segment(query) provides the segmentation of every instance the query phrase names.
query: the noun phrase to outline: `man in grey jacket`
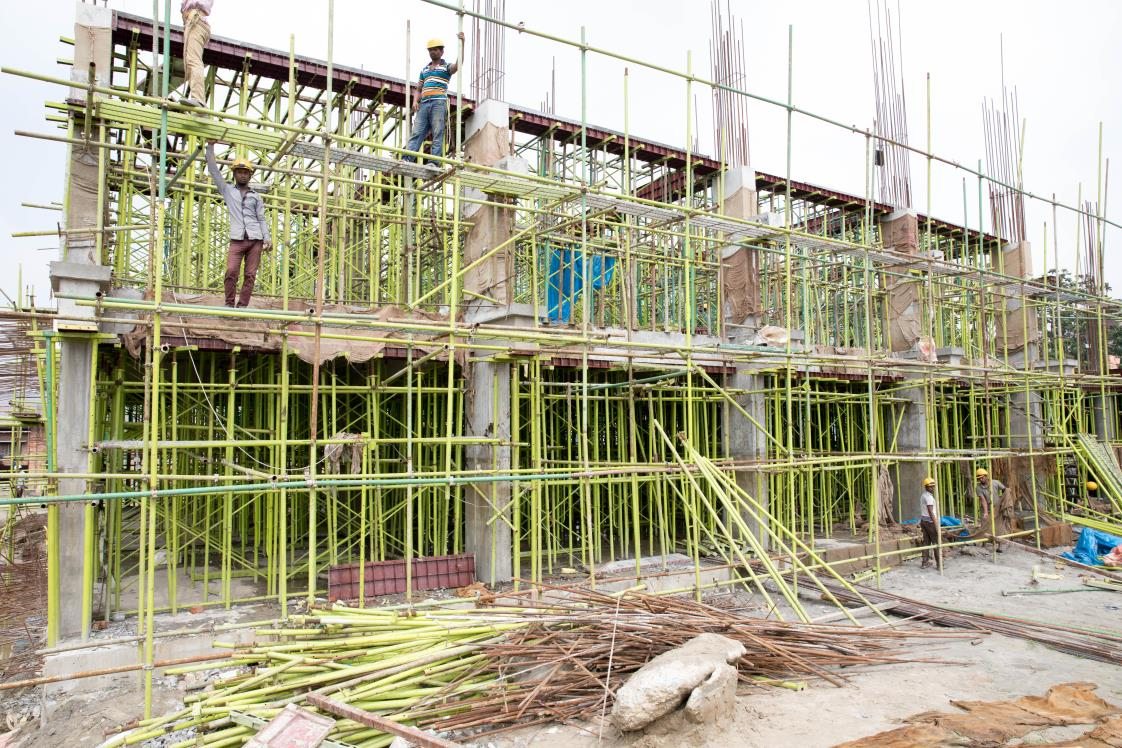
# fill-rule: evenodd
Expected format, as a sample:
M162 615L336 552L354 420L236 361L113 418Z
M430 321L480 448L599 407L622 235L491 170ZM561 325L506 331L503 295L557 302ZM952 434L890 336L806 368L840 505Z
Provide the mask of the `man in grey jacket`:
M247 307L252 294L262 251L270 251L272 247L270 232L266 220L263 198L251 189L249 183L254 170L253 164L245 158L237 158L232 165L234 184L226 183L216 162L214 146L216 142L212 140L207 143L206 154L208 171L228 209L230 242L224 281L225 303L227 307ZM244 260L244 276L241 292L237 295L237 280Z

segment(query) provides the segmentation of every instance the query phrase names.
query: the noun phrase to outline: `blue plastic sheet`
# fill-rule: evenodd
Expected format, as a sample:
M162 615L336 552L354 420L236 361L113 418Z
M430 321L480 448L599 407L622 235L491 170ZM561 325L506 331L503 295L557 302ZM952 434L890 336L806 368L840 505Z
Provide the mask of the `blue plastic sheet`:
M578 248L564 248L550 247L548 253L547 297L547 317L552 322L567 323L571 321L572 306L580 296L584 281L584 252ZM604 288L611 282L617 258L595 254L590 257L589 278L592 289L597 290Z
M1108 554L1115 547L1122 544L1122 538L1088 528L1083 528L1072 551L1063 553L1061 557L1087 565L1103 565L1101 556Z
M945 528L948 527L954 528L963 526L962 520L956 517L948 515L943 515L940 519L940 525ZM905 525L914 525L919 523L919 517L907 520L903 520L900 524ZM964 527L957 537L968 537L970 533Z

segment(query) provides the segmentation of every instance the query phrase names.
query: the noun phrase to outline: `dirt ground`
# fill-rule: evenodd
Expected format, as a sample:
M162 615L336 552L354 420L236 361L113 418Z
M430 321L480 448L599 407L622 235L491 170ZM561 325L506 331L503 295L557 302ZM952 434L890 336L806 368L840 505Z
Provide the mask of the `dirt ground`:
M921 711L948 709L950 699L992 700L1044 693L1050 686L1067 681L1090 681L1099 685L1098 694L1108 701L1122 705L1122 668L1064 654L1034 643L994 635L968 639L946 639L924 642L910 651L917 657L950 661L954 664L903 664L845 673L849 684L841 688L812 681L804 691L742 688L735 711L717 725L693 726L672 715L640 734L621 735L609 723L597 720L579 727L554 725L526 729L476 744L482 748L578 748L585 746L648 748L723 748L727 746L830 746L897 727L901 719ZM1122 631L1122 594L1108 591L1042 595L1005 595L1001 593L1030 587L1034 565L1040 573L1061 575L1059 580L1040 579L1038 590L1078 587L1080 573L1072 568L1056 569L1053 563L1012 547L995 558L987 549L960 550L948 556L944 574L920 569L918 558L882 576L882 589L954 608L990 612L1069 625ZM61 703L49 725L41 729L33 719L17 731L8 745L35 748L64 745L82 748L97 746L108 731L139 717L142 700L138 676L121 676L109 692ZM157 713L175 708L184 693L172 678L159 679L155 697ZM711 602L752 614L759 602L745 592L716 596ZM6 713L18 717L34 700L32 693L0 699L0 733ZM1030 745L1080 735L1080 728L1054 728L1026 737L1021 744ZM805 603L812 616L827 614L834 609L818 600Z
M733 746L774 746L825 747L898 727L902 718L926 710L947 710L951 699L993 700L1044 693L1050 686L1067 681L1090 681L1099 685L1098 695L1113 703L1122 704L1122 668L1061 653L1036 643L991 634L977 639L946 639L911 650L919 657L954 661L958 664L904 664L848 673L849 684L842 688L811 682L806 690L742 689L734 712L718 725L693 726L672 715L640 734L623 735L598 719L580 729L568 726L551 726L524 730L482 744L499 748L578 748L594 746L644 748L727 748ZM883 590L959 609L989 612L1062 624L1113 630L1122 635L1122 594L1108 591L1060 594L1003 596L1001 592L1029 588L1035 565L1041 573L1061 575L1059 580L1040 579L1039 590L1079 586L1078 572L1070 567L1058 571L1052 562L1014 548L996 555L981 549L960 550L948 556L944 574L920 569L918 558L882 576ZM1025 745L1075 737L1084 731L1080 728L1054 728L1025 738ZM822 604L807 603L808 612L825 614L832 609Z

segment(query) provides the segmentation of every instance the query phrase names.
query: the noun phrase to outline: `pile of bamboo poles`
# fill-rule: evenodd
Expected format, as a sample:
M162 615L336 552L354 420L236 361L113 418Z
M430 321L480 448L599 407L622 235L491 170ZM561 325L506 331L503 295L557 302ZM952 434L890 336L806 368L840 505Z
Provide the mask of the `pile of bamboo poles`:
M180 711L143 721L106 744L106 748L136 744L174 731L189 730L194 734L176 746L239 746L291 702L311 709L318 696L413 726L474 737L537 723L587 719L612 708L614 690L644 663L704 632L718 633L743 642L748 652L739 664L743 681L793 687L792 679L813 679L843 685L841 669L917 661L907 656L906 646L915 636L961 636L951 632L921 634L884 628L856 628L801 624L750 618L687 599L566 589L550 593L551 599L537 602L521 597L501 598L494 607L463 608L444 601L427 607L389 610L337 607L294 616L282 628L258 630L258 636L272 640L233 649L223 675L213 680L213 689L189 696ZM348 745L376 748L389 744L392 736L348 719L340 719L329 738ZM222 669L221 665L206 663L166 671L170 674Z

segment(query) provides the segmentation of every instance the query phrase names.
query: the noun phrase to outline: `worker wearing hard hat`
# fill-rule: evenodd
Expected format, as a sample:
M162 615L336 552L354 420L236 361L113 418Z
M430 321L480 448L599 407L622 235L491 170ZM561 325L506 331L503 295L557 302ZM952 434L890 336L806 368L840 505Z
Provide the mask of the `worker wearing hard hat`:
M923 547L921 568L927 568L932 565L932 557L938 570L942 571L942 559L939 544L939 534L940 520L937 502L935 497L936 483L935 478L928 477L923 480L923 490L920 501L921 512L920 523Z
M182 0L181 10L184 26L183 39L185 78L188 84L189 94L187 98L181 99L181 103L193 106L203 106L207 100L205 92L205 68L203 62L203 52L210 39L211 31L208 19L213 6L213 0Z
M458 62L450 63L443 59L444 45L442 40L434 38L429 40L426 45L430 61L420 72L418 87L414 95L412 110L416 115L411 135L407 145L409 151L420 152L426 138L431 137L431 155L438 157L443 154L443 143L447 114L448 89L452 75L458 71ZM461 31L457 36L462 54L464 35ZM416 161L415 156L406 154L404 161Z
M981 502L982 514L982 521L985 522L989 518L989 513L993 507L999 505L1000 500L1007 487L999 481L990 477L988 471L983 468L978 468L975 473L976 478L975 491L976 498Z
M1086 486L1087 494L1088 498L1093 500L1098 498L1098 484L1094 481L1086 481Z
M224 284L225 305L229 307L247 307L253 291L262 251L269 251L272 247L263 198L250 187L250 180L255 170L254 165L246 158L237 158L232 164L234 185L226 182L216 162L214 147L216 141L210 140L207 145L206 156L209 173L228 209L229 219L229 246ZM238 277L244 261L244 277L240 295L237 288Z

